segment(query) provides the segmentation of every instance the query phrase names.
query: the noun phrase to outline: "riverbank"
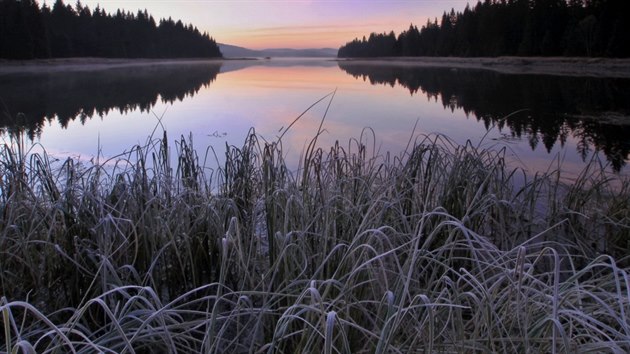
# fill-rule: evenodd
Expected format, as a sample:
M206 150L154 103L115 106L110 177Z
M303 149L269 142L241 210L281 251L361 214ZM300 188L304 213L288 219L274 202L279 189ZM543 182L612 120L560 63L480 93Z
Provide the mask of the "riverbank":
M428 67L449 67L455 69L485 69L510 74L537 74L567 76L584 76L618 78L630 78L630 59L595 58L559 57L513 57L477 58L442 57L386 57L382 58L361 58L339 59L339 61L346 61L358 64L373 65L389 65L411 67L415 66Z
M415 66L428 67L448 67L454 69L485 69L510 74L537 74L567 76L581 76L617 78L630 78L630 59L595 58L559 57L508 57L486 58L436 57L385 57L381 58L335 58L322 60L342 61L368 65L387 65L411 67ZM17 61L0 60L0 74L75 71L88 71L120 67L212 63L230 62L246 60L259 60L255 58L165 59L121 59L99 58L61 58L57 59L44 59ZM294 58L298 60L304 58Z
M86 71L99 70L112 68L142 66L140 67L165 65L184 64L220 63L226 60L222 58L167 59L128 59L106 58L58 58L56 59L20 60L16 61L4 60L0 59L0 75L4 74L25 73L58 72L67 71Z

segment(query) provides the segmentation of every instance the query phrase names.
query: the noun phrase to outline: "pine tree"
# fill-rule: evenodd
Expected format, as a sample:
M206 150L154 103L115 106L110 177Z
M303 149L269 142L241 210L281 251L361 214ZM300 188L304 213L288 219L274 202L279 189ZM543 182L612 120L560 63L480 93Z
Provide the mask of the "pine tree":
M64 4L63 0L56 0L51 9L45 4L40 8L35 0L0 0L0 58L19 59L83 56L135 58L212 57L220 57L221 53L215 41L208 34L201 34L199 30L190 24L176 23L171 19L160 22L160 28L146 10L140 11L136 14L119 10L112 16L97 6L93 12L79 1L73 6Z

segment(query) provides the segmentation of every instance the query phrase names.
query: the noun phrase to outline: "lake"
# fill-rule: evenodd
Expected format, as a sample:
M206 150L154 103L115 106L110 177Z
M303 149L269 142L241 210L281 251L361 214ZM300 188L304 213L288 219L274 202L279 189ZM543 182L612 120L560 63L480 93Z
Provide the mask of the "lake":
M250 128L254 128L261 141L277 139L301 113L324 96L335 92L310 109L282 136L283 147L289 161L295 161L317 132L323 117L323 133L317 143L325 148L337 141L347 145L350 138L361 138L377 154L400 154L411 140L427 134L443 134L459 145L468 141L486 148L506 148L512 166L525 168L530 174L556 168L559 162L570 180L595 156L609 166L609 170L626 174L630 148L630 79L507 74L484 70L393 66L317 59L274 59L269 60L231 60L222 62L159 64L137 66L5 74L0 76L0 120L4 140L9 131L24 130L33 142L41 144L51 156L61 159L71 156L88 160L94 156L111 157L145 141L152 134L160 138L164 128L171 139L192 135L195 146L202 155L210 146L221 156L227 144L241 146ZM208 165L217 166L212 158Z

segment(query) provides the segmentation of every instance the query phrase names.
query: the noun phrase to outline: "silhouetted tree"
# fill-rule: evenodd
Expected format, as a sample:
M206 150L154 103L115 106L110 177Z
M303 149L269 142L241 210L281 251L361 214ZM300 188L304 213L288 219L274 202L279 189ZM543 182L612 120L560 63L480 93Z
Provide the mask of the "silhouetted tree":
M341 47L338 53L338 57L413 56L501 56L510 55L533 56L557 56L561 55L615 57L630 57L630 22L625 18L630 11L630 1L624 0L485 0L477 2L474 7L466 6L463 12L457 12L453 9L449 12L444 12L439 23L437 19L429 20L420 30L412 23L408 29L399 34L391 50L384 52L386 48L380 40L383 36L371 35L370 39L354 40Z
M12 59L26 59L39 56L46 56L48 52L46 32L43 24L39 7L35 1L31 0L4 0L0 2L0 27L0 57Z
M51 10L45 3L41 8L35 0L0 0L0 58L15 59L23 59L61 57L85 57L158 58L203 57L220 57L221 53L214 39L190 25L185 25L180 21L175 22L171 19L160 21L159 27L146 10L140 11L136 14L119 10L113 15L107 13L98 6L92 11L79 0L74 7L64 4L63 0L55 0Z

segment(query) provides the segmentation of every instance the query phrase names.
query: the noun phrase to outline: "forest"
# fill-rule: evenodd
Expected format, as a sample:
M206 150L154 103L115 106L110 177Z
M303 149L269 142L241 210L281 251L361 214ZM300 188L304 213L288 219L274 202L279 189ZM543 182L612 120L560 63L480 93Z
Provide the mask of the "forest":
M441 19L429 19L420 29L414 24L397 36L393 31L386 33L372 33L369 37L357 38L341 47L338 52L338 57L452 56L465 57L530 56L630 57L630 23L627 19L629 2L625 0L484 0L471 7L467 5L463 12L457 12L453 9L444 12Z
M41 7L36 0L0 0L0 58L17 60L76 57L133 58L163 58L222 57L221 53L214 39L207 33L202 33L195 27L170 18L157 21L146 11L139 10L136 14L119 10L114 14L108 13L98 6L93 10L77 1L75 6L67 5L61 0L56 0L51 9L45 2Z

